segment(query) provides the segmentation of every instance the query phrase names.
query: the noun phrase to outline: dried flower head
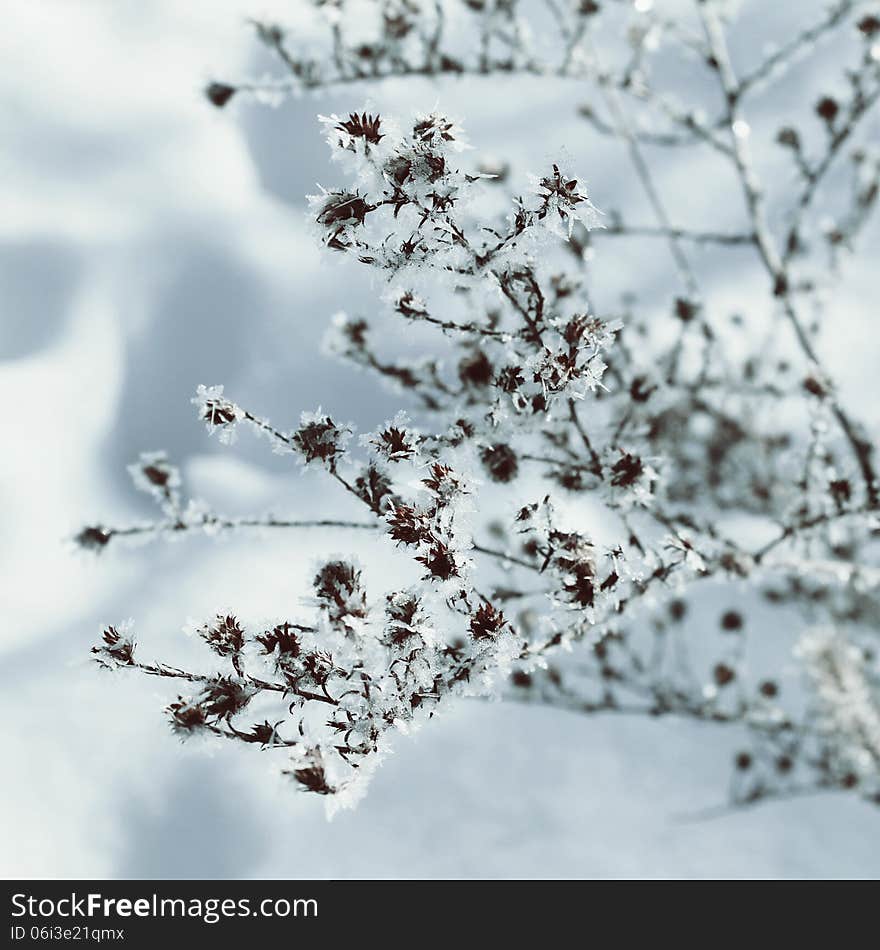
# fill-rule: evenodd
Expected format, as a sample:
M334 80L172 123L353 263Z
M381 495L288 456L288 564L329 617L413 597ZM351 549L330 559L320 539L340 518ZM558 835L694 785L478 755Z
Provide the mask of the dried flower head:
M383 136L380 132L380 115L371 116L364 112L360 116L356 113L351 113L347 120L339 121L336 126L337 129L344 132L353 139L361 139L372 144L378 144Z
M319 409L314 413L302 413L300 426L292 435L292 444L302 457L304 464L316 462L332 467L344 453L346 445L351 433L351 429L339 426Z

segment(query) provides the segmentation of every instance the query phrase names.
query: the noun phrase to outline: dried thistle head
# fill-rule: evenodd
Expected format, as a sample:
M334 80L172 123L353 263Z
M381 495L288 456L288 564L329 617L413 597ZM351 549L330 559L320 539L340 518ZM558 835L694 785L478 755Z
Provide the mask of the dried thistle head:
M120 628L113 626L109 626L103 631L102 644L90 650L97 660L101 665L107 666L108 659L112 665L131 666L134 662L135 642L124 627Z
M378 144L383 137L380 131L381 120L378 114L374 116L364 112L360 115L351 112L347 120L340 121L335 128L346 133L354 139L361 139L372 144Z
M98 552L104 549L111 539L113 533L98 525L93 526L87 526L75 535L74 541L81 549L89 551Z
M475 640L495 640L505 627L507 623L503 613L495 608L491 603L484 603L479 605L471 615L469 623L469 629L472 636Z
M240 653L244 646L245 637L243 628L235 616L218 614L213 622L200 626L197 631L211 649L220 656L229 657Z
M340 560L331 560L322 565L313 578L313 587L318 604L334 626L350 628L367 617L367 603L366 594L361 581L361 571L351 562Z
M511 447L503 443L487 446L481 451L480 457L485 469L493 481L501 483L511 482L518 474L519 466L517 455Z
M204 94L211 104L218 108L223 108L230 101L237 91L235 87L225 83L219 82L212 82L205 87Z
M338 426L328 415L322 413L320 409L314 414L303 413L300 427L293 433L292 444L301 455L305 465L317 461L331 467L343 453L350 433L350 429Z

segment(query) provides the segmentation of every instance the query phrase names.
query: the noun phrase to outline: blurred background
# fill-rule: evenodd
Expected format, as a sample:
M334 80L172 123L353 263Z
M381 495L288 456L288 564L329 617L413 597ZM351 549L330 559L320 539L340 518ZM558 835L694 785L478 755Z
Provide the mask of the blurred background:
M319 796L298 795L279 773L277 760L248 749L177 743L160 713L172 696L163 682L102 674L87 658L102 626L133 616L143 656L170 659L192 649L180 630L224 604L246 616L279 614L302 599L313 560L344 551L375 559L369 541L338 535L250 536L113 550L98 559L75 552L66 541L87 522L126 523L152 514L124 471L140 450L165 449L183 468L190 489L229 514L260 510L332 516L340 505L324 482L299 475L248 437L231 450L209 440L188 402L197 384L224 383L233 399L286 426L319 404L369 430L394 413L400 400L320 353L320 341L334 311L377 312L381 289L355 266L318 251L305 214L305 195L337 181L315 115L364 107L404 115L437 104L463 121L480 158L502 155L522 182L562 149L585 177L595 203L646 223L649 212L619 151L576 116L581 100L565 82L522 79L401 82L290 101L276 108L237 100L218 112L200 94L206 81L261 73L270 63L244 22L249 15L296 21L295 1L6 2L0 44L0 427L4 449L0 473L0 722L4 780L0 789L0 870L5 877L863 877L879 873L877 810L847 797L802 799L706 819L696 814L724 800L733 738L700 723L579 717L568 712L470 702L398 745L358 808L327 822ZM831 307L823 351L845 394L878 407L876 313L871 307L878 233L874 224ZM657 173L680 223L710 218L718 230L741 225L739 195L710 163L675 151ZM601 244L595 268L597 298L611 300L628 286L668 307L672 270L662 249ZM746 28L734 36L734 55L756 62L769 35L784 35L821 2L792 5L741 4ZM711 290L718 305L744 311L759 331L763 314L749 311L749 295L764 301L763 275L726 255L715 272ZM772 104L778 114L824 80L815 61L796 67ZM774 115L757 103L752 116L772 140ZM840 70L832 45L821 54L833 85ZM714 588L712 607L736 602L741 592ZM670 81L689 82L687 70L670 64Z

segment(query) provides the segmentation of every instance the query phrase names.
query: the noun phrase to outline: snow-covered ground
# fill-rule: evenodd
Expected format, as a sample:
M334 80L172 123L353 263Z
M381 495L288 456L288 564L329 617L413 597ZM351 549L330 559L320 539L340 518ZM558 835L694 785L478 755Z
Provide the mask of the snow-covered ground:
M303 197L318 180L333 182L314 114L360 108L366 95L386 113L436 102L467 120L470 139L489 153L505 149L522 179L563 144L586 175L597 205L627 205L632 176L574 114L578 99L565 83L399 84L291 103L277 110L244 104L217 113L198 94L203 81L261 67L243 22L245 14L284 14L282 0L122 3L42 1L6 5L0 44L0 430L4 450L0 473L0 730L4 779L0 793L0 873L7 877L305 877L876 876L880 871L878 810L841 797L806 799L713 818L696 817L699 810L723 801L732 740L711 727L678 722L596 718L502 704L471 702L397 746L360 807L327 823L319 797L298 795L279 774L271 753L177 744L164 726L161 708L171 698L163 683L102 675L86 658L102 624L134 616L144 654L165 658L190 648L180 628L223 602L246 614L280 612L302 598L309 566L320 553L346 550L372 557L365 540L311 535L190 542L82 557L63 543L80 525L101 518L122 522L148 513L130 491L124 467L142 449L165 448L182 463L189 482L224 511L258 508L332 514L336 500L321 481L299 476L246 440L232 451L207 440L187 401L198 383L224 383L237 400L286 423L319 403L371 429L395 410L395 398L318 354L320 339L334 310L375 310L379 291L364 275L318 253L306 227ZM828 360L850 391L867 386L877 358L876 325L867 294L870 264L850 273L852 292L836 302L862 346L840 333L828 341ZM711 205L718 227L737 218L737 194L717 188L711 169L671 164L660 177L684 217ZM639 264L642 288L663 287L668 261L657 253ZM750 274L722 273L715 292L748 301ZM877 227L865 236L866 261L877 244ZM879 405L877 378L864 403ZM717 588L711 598L740 596Z

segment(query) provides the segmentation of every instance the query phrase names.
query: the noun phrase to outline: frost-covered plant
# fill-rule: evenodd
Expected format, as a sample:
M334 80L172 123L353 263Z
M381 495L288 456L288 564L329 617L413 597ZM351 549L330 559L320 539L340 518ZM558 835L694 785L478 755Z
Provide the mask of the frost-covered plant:
M816 342L823 284L856 242L877 200L880 159L868 146L853 145L851 192L821 233L828 258L808 241L813 205L825 179L880 99L880 17L854 0L841 0L743 74L735 72L727 47L728 3L699 0L671 19L647 1L547 2L542 17L516 0L335 0L316 4L327 25L327 49L295 50L282 27L258 22L257 35L279 57L285 76L207 87L207 97L220 108L244 93L264 97L390 77L522 73L579 80L601 103L579 109L594 132L620 141L657 221L653 226L632 226L615 213L598 214L581 175L560 159L517 187L496 207L513 178L506 163L479 162L466 148L461 127L439 108L399 123L371 108L319 118L343 180L309 199L312 223L327 251L350 256L382 278L391 318L435 329L448 351L408 361L384 355L373 323L358 314L337 314L327 339L330 351L395 387L407 409L355 440L353 426L318 409L283 430L228 397L221 386L200 386L193 402L208 431L230 444L242 428L267 438L273 450L318 470L363 506L364 520L226 517L187 495L178 471L161 452L144 455L131 469L136 486L152 494L163 514L159 521L127 527L89 526L76 539L85 548L101 551L117 539L248 528L338 527L367 531L411 564L412 585L375 592L354 559L337 557L315 567L308 616L280 616L267 626L221 611L195 631L227 667L223 673L198 673L142 660L129 629L109 626L94 653L100 664L177 680L181 691L166 711L177 735L205 733L287 753L294 782L337 803L355 800L393 737L435 716L456 697L493 695L580 711L685 716L742 730L731 795L736 805L815 790L850 790L880 801L877 667L870 643L878 628L880 497L873 436L842 401ZM768 195L752 161L744 102L834 31L847 29L857 49L842 98L817 98L818 146L789 122L772 134L792 159L793 175L772 198L787 203L786 215L767 214ZM666 243L682 289L669 304L667 333L647 324L635 293L613 314L596 314L586 276L594 240L648 237ZM646 148L709 149L722 159L744 201L742 231L689 230L673 224L645 156ZM755 592L797 632L792 606L835 634L811 634L796 653L808 693L782 696L780 669L752 671L746 605L721 610L716 634L685 632L698 588L733 584ZM726 323L703 292L694 246L750 252L766 277L768 335L757 342L741 336L736 358L725 352ZM652 65L659 48L685 57L721 94L713 118L663 92ZM612 66L597 51L621 42L624 55Z

